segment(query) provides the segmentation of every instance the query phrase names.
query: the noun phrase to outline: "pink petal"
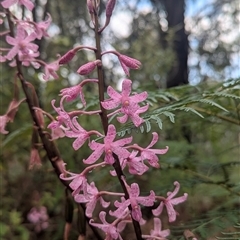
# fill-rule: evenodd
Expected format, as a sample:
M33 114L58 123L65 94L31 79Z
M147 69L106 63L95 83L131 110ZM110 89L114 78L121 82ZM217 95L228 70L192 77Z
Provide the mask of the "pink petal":
M150 191L150 195L145 197L138 197L137 199L138 203L139 203L144 206L153 206L155 199L155 193L152 191Z
M129 116L133 123L136 127L140 126L144 121L143 118L142 118L136 114L131 115Z
M121 61L120 60L121 67L122 65L123 70L128 77L130 75L129 70L129 68Z
M29 0L21 0L22 4L29 10L32 11L33 7L34 9L34 4Z
M173 206L170 202L166 201L164 202L166 207L169 219L169 222L174 222L176 220L176 216L177 214L173 207Z
M129 117L127 114L124 115L120 117L117 117L117 120L121 123L126 123Z
M186 194L185 192L184 195L180 197L169 200L171 201L171 204L176 205L183 202L187 200L188 196L187 192Z
M121 158L127 158L130 154L126 149L122 148L118 147L120 148L113 148L113 150L112 151Z
M86 137L79 137L74 141L72 145L75 151L76 150L77 150L82 147L83 143L84 144L88 137L84 136Z
M145 160L146 159L151 166L157 168L159 168L159 162L158 164L159 159L158 158L155 154L150 151L143 151L141 154L142 160Z
M95 150L102 146L104 149L104 144L99 143L94 141L91 141L89 144L89 148L90 146L91 150Z
M8 53L6 56L7 59L10 60L11 60L18 54L19 48L18 46L14 46Z
M122 84L122 96L124 97L128 97L131 93L132 87L131 89L132 83L132 81L128 79L125 79Z
M87 217L91 218L92 216L92 214L96 206L97 200L94 196L93 199L86 204L86 210L85 212Z
M16 39L12 37L7 35L6 38L7 43L11 45L16 45L17 43Z
M174 184L176 186L173 192L169 192L167 195L168 195L167 199L171 199L179 192L180 186L179 182L175 181Z
M107 202L101 197L100 196L100 201L101 205L105 208L109 207L110 203L111 202Z
M96 162L101 156L104 151L104 146L100 146L85 160L82 161L86 164L92 164Z
M104 109L109 110L116 108L119 106L120 102L119 100L108 99L103 102L101 102L101 106L102 105Z
M139 93L134 95L130 97L131 99L131 101L136 102L142 102L147 99L148 95L148 93L146 92L141 92L143 93Z
M133 183L132 185L131 183L130 195L133 197L138 197L140 193L139 187L137 183Z
M123 146L132 142L133 137L127 137L129 138L119 139L121 140L117 140L111 145L115 147Z
M114 125L110 124L108 127L108 131L107 134L104 139L104 143L107 144L111 144L115 138L116 134L116 129Z
M113 164L115 160L112 154L106 153L104 159L104 161L108 164L112 165Z
M139 221L141 220L142 216L142 214L140 206L136 205L136 207L135 205L133 209L132 207L132 213L131 214L134 220Z
M162 201L157 208L152 210L152 212L154 216L158 216L162 213L164 205L164 204Z
M166 149L152 149L150 150L156 154L163 154L167 153L169 148L168 147L167 145Z
M17 0L6 0L1 3L4 8L8 8L17 2Z
M153 137L151 142L147 147L147 149L151 148L154 144L155 145L158 140L158 134L155 132L152 133Z
M78 203L85 203L89 201L89 199L85 196L82 194L78 194L74 196L74 200Z
M122 98L121 94L118 93L115 89L110 86L108 86L107 91L107 93L112 99L117 100L120 102L121 102L121 96Z
M149 169L144 163L140 162L130 162L129 164L128 162L129 168L129 173L139 175L141 175Z
M27 36L26 32L23 27L18 27L17 30L16 38L18 41L19 43L20 40L24 40Z

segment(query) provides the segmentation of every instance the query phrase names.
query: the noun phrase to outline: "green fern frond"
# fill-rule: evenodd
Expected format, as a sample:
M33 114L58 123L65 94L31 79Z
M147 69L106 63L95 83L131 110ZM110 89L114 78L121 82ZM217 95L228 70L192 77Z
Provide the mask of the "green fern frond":
M224 91L220 92L216 92L211 94L208 94L208 97L220 97L233 99L240 100L240 96L239 96L232 94L227 93Z
M200 102L211 105L212 106L214 106L226 112L228 112L228 110L217 103L211 100L204 98L206 99L199 99L199 103Z
M236 225L238 212L236 211L227 211L229 212L214 213L210 213L205 216L204 217L193 220L191 222L187 223L186 222L184 226L173 226L170 228L171 232L174 236L179 237L176 239L183 240L185 239L183 238L181 234L184 230L185 229L189 229L201 239L206 239L215 235L219 233L220 231L223 235L223 231L228 228L233 227L237 230ZM229 233L228 237L235 237L234 234L239 232L234 230L234 232L230 233ZM225 238L228 239L239 239L239 234L237 236L238 238ZM216 237L216 239L226 239L220 237Z

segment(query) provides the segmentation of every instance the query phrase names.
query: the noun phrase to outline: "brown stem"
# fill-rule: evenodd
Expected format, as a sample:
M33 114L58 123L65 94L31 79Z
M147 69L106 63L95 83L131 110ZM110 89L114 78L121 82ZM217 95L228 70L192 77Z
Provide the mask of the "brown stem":
M65 181L60 179L60 174L64 174L65 173L64 168L64 162L61 157L59 151L54 142L49 139L49 135L45 132L47 131L41 127L41 123L39 119L35 110L35 108L39 108L38 101L35 100L38 99L38 98L36 94L35 89L34 90L30 88L28 83L25 79L22 72L21 62L19 60L17 55L15 58L16 61L17 75L21 83L23 91L26 97L26 99L30 113L31 116L35 126L38 130L38 133L40 137L43 144L43 148L44 148L47 154L47 156L53 167L58 177L58 178L63 184L65 186L72 192L72 190L69 186L69 184ZM13 38L14 36L14 28L13 23L10 18L10 12L11 11L7 10L7 16L10 30L10 34ZM102 238L93 226L89 225L95 235L96 239L101 240L102 240ZM81 203L81 206L84 210L85 213L85 205ZM85 217L89 223L90 219L86 216Z
M99 83L98 81L99 91L99 100L101 111L100 115L105 135L107 134L108 126L108 122L107 111L102 107L101 102L104 101L105 84L102 66L97 66L97 71L98 77ZM122 188L125 195L125 199L129 199L129 195L125 185L122 179L123 174L119 159L117 155L113 153L113 156L115 160L113 166L117 174L119 182L120 182ZM100 40L101 32L99 32L99 26L97 13L95 12L94 14L95 30L96 52L96 58L97 60L101 60L101 49ZM143 240L142 235L141 228L139 222L135 220L132 217L132 220L137 240ZM129 207L128 207L131 213L132 212L132 208L130 204Z

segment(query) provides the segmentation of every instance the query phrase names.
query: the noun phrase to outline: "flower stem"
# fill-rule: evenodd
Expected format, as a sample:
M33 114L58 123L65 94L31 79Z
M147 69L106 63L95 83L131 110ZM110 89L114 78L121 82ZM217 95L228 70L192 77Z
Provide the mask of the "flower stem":
M102 65L98 66L97 67L98 80L99 90L99 102L101 110L101 113L99 114L101 118L102 123L105 135L107 134L108 128L108 120L107 113L106 109L103 108L101 104L104 100L105 85ZM94 12L94 24L96 47L96 58L97 60L101 60L101 49L100 40L101 32L99 32L99 26L98 17L96 12ZM122 180L123 173L121 168L120 163L118 156L114 153L113 152L113 156L115 160L116 161L112 164L117 174L118 178L123 190L126 199L129 199L129 195L125 185L123 181ZM137 240L143 240L142 235L141 228L139 222L135 220L132 217L132 220ZM132 213L132 209L130 204L129 209Z

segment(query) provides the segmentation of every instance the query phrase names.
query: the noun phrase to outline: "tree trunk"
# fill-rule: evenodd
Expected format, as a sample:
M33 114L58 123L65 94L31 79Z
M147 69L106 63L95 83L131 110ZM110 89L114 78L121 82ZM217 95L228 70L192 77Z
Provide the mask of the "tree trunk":
M166 19L168 23L168 29L174 29L174 38L173 49L176 55L176 59L173 66L168 74L167 81L167 88L176 86L184 84L188 84L188 67L187 63L188 59L188 37L185 31L184 17L185 7L185 0L152 0L153 4L160 9L165 11L167 16ZM168 47L167 36L169 32L163 32L160 27L160 32L161 38L160 42L164 48Z

